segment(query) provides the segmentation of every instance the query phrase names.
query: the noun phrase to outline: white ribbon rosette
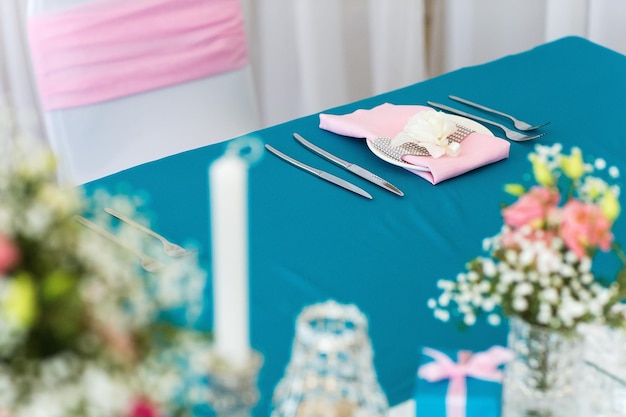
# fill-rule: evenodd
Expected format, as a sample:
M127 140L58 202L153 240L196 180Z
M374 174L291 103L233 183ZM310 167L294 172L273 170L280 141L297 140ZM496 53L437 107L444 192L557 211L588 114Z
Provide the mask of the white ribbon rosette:
M402 132L395 136L391 141L392 146L398 147L405 143L413 142L427 149L432 157L438 158L444 155L455 157L460 153L461 145L457 142L451 141L447 138L457 130L457 124L444 113L434 110L423 110L418 113L409 119Z

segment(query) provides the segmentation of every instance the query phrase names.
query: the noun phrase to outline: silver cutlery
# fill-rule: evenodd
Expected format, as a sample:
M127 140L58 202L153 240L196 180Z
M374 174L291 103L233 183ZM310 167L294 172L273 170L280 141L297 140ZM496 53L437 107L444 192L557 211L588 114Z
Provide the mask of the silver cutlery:
M197 250L189 250L182 247L181 246L171 242L164 237L150 229L115 210L110 208L105 208L104 211L135 228L157 239L162 243L164 252L167 255L174 258L187 256L197 252Z
M268 144L265 144L265 148L280 158L293 165L309 173L336 185L369 199L372 199L372 196L364 190L342 179L324 171L311 167L284 154Z
M516 129L522 131L531 131L543 127L551 122L547 122L539 125L532 125L515 117L511 115L488 107L468 100L454 95L449 95L449 98L462 103L479 109L488 112L510 119L513 123Z
M521 142L536 139L545 135L545 133L537 134L533 135L529 135L514 131L501 124L466 112L441 104L429 101L427 103L431 106L445 111L454 114L481 122L493 125L503 130L507 138L513 141Z
M86 227L115 243L134 254L139 258L143 269L152 273L157 272L166 266L163 263L149 256L129 245L125 242L102 227L81 216L75 216L75 220Z
M302 136L296 133L293 133L294 138L304 146L314 152L336 164L349 171L399 196L403 196L405 194L396 187L387 181L367 170L355 164L346 161L322 149L303 138Z

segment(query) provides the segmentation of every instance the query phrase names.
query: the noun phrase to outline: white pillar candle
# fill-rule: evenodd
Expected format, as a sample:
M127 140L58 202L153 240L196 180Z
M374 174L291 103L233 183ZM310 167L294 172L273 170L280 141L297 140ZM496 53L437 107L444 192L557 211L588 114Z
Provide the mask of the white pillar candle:
M247 182L248 163L236 154L227 153L212 164L209 170L213 274L213 318L214 348L216 353L234 367L242 367L246 365L250 357L249 326L248 263L248 215Z

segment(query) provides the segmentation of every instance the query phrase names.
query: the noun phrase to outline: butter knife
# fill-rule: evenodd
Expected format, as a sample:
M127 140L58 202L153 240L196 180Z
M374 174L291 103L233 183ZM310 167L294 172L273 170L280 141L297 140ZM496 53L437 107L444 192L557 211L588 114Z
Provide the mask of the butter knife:
M396 187L387 181L367 170L357 165L344 160L322 149L303 138L302 136L297 133L293 133L294 138L304 146L312 151L336 164L349 171L399 196L403 196L405 194Z
M309 166L288 156L274 148L269 144L265 144L265 148L280 158L301 169L309 173L336 185L369 199L372 199L372 196L364 190L342 179L331 174Z

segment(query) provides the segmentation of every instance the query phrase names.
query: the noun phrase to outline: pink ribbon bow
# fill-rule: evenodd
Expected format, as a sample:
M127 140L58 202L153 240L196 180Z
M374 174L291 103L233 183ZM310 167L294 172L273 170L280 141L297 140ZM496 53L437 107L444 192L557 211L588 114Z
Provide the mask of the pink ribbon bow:
M502 372L497 368L513 358L513 353L508 349L498 346L494 346L486 351L473 354L469 351L460 351L458 355L459 363L455 362L444 353L430 348L424 348L422 353L434 359L434 361L421 366L418 371L418 376L429 382L436 382L446 379L450 379L446 396L446 408L448 417L465 417L466 399L466 378L470 377L495 382L501 382L503 377Z

